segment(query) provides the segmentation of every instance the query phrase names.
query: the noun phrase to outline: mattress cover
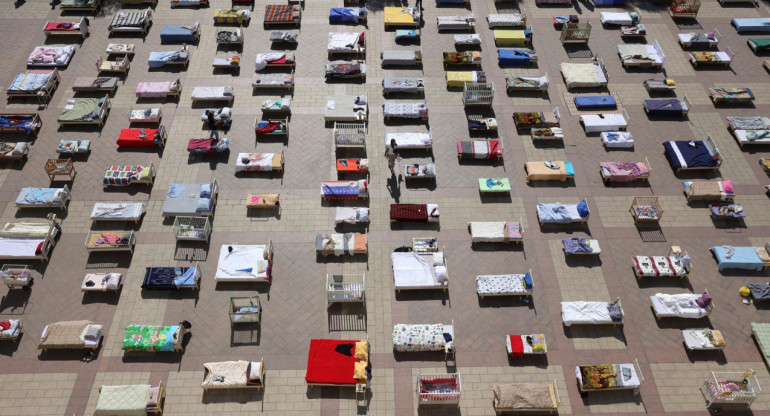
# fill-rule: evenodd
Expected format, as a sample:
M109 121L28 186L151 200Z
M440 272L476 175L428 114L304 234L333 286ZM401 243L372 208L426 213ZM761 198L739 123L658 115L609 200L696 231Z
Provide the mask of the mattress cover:
M105 220L109 219L113 220L132 219L139 218L146 210L146 203L135 203L125 202L123 203L96 203L93 208L90 217L93 220Z
M94 413L95 416L112 416L116 415L127 416L145 416L147 413L147 408L151 385L120 385L118 386L102 386L100 390L99 396Z
M355 364L363 361L354 357L355 344L360 341L352 340L311 339L308 355L307 369L305 379L308 384L354 385L360 381L353 377ZM350 346L347 354L342 353L348 346Z
M711 312L711 308L701 308L695 303L696 299L700 298L701 294L669 294L657 293L654 295L650 296L654 310L658 316L673 316L683 318L699 319L706 316Z
M395 324L393 328L392 338L395 351L400 352L439 351L443 351L446 344L454 341L453 325L435 324ZM449 337L444 336L448 333Z
M608 132L601 132L601 139L605 147L612 148L630 148L634 146L634 140L630 132L612 131Z
M205 375L201 386L205 388L210 387L231 387L246 386L248 381L249 362L240 360L238 361L231 361L204 363Z
M416 252L409 252L405 253L395 252L391 254L394 277L394 283L396 288L413 288L436 287L443 287L448 285L448 280L444 279L439 281L434 267L443 267L443 261L437 264L434 253L430 253L420 254Z
M565 63L560 64L561 71L564 77L566 85L570 88L575 87L594 87L606 85L607 79L601 67L601 65L592 63L583 64Z
M391 140L396 140L397 148L423 148L432 146L432 137L430 133L387 133L386 138L386 143L390 144Z
M596 302L577 301L573 302L561 302L562 319L565 326L570 326L574 324L605 324L620 323L621 321L615 322L610 316L608 306L608 302Z
M217 269L215 275L215 280L230 280L234 281L243 280L264 280L269 278L270 272L270 263L268 257L267 247L264 245L222 245L220 251Z
M528 274L506 274L504 275L479 275L476 279L477 293L481 295L486 294L527 294L532 293L533 287L532 281ZM528 284L525 280L526 275L528 279Z
M234 96L233 87L194 87L192 93L192 98L203 99L224 99L222 98L232 99Z

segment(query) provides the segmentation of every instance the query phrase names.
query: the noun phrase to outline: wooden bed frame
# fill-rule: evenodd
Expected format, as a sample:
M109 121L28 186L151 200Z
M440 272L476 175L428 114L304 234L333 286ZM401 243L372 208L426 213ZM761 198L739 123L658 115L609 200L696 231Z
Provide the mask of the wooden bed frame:
M247 210L257 208L273 208L280 209L280 194L247 194L246 204ZM265 202L261 203L252 202L252 197L258 197ZM273 200L274 197L275 204L268 204L268 200Z
M66 194L66 198L63 200L61 205L52 205L47 204L41 205L24 205L14 204L18 211L19 210L25 209L44 208L48 209L57 208L62 211L66 211L68 207L68 203L71 199L71 192L68 186L65 184L62 188Z
M728 67L730 66L735 57L734 53L730 47L727 47L724 52L727 53L730 58L730 61L713 61L701 62L690 60L689 56L690 52L687 52L688 54L687 60L691 63L694 68L696 68L700 65L722 65Z
M719 170L723 161L721 154L715 143L710 135L709 135L705 141L707 145L718 158L719 162L717 166L711 167L694 167L680 168L676 169L676 174L684 171L707 170L713 171L715 172Z
M650 163L647 157L645 157L645 163L647 167L648 171L648 176L639 176L634 178L631 182L639 181L644 182L648 182L650 176L652 172L652 168ZM605 176L603 171L600 166L600 174L604 183L619 183L611 180L611 176Z
M144 24L140 27L118 28L109 28L109 24L110 24L112 20L108 24L108 32L111 37L113 34L128 33L139 33L143 35L141 36L146 36L152 24L153 16L153 10L150 8L148 8L143 11L131 13L144 13L145 17ZM97 0L98 3L101 0Z
M52 35L70 36L75 35L80 36L85 39L89 33L89 27L85 20L85 17L81 17L80 21L65 22L61 21L53 21L55 22L47 21L44 27L44 31L46 38ZM79 23L79 30L45 30L46 26L50 23Z
M44 165L44 169L50 181L54 181L57 176L66 176L68 181L74 181L75 177L77 173L70 157L66 159L48 159Z
M278 118L274 119L260 120L260 117L256 117L254 124L256 141L261 137L284 137L288 139L289 135L289 117ZM256 134L256 131L260 122L274 123L275 122L282 122L286 127L284 132L279 132L267 133L260 136Z
M0 254L0 260L35 260L48 261L50 252L56 244L55 238L60 232L59 225L60 227L61 220L57 221L56 214L51 213L46 217L49 222L49 229L44 240L41 254L33 256L18 256L4 257Z
M510 296L514 296L520 298L525 298L529 297L531 298L533 294L535 289L534 281L533 279L532 290L529 292L516 292L494 293L489 293L481 294L477 292L478 296L482 299L489 296L493 297ZM532 277L534 276L532 272L531 267L527 273ZM476 275L479 277L484 275ZM522 240L516 240L520 242ZM516 274L515 272L511 274Z
M538 92L547 94L548 90L546 87L545 89L538 87L534 88L526 87L509 87L506 80L506 92L511 93L516 91L527 92ZM547 71L544 76L549 84L550 85ZM512 78L517 78L515 77L509 77ZM531 77L534 78L536 77Z
M97 73L118 73L127 74L130 68L130 61L126 54L122 59L115 61L105 61L100 55L95 63L97 69Z
M519 409L497 408L497 400L493 398L493 406L497 415L506 414L530 414L534 413L538 414L547 413L554 413L554 414L558 413L558 407L560 403L560 399L559 395L558 384L554 378L553 384L548 384L553 386L553 391L556 401L556 408L544 408L540 409L536 408L523 409Z
M37 134L42 126L42 121L38 113L12 113L0 112L0 116L10 117L17 116L28 116L33 118L34 125L30 134L38 135ZM20 127L4 126L0 126L0 133L8 132L13 133L26 132L26 130Z
M104 100L100 109L99 114L100 114L98 119L92 121L78 120L57 120L60 126L69 125L96 125L100 127L104 125L105 120L111 108L111 100L108 94L105 94Z
M177 98L181 95L182 87L181 79L177 78L175 81L171 82L170 88L176 84L176 88L172 88L166 92L166 97L173 97ZM165 98L163 97L137 97L137 100L142 99Z
M641 197L635 197L629 209L632 216L635 224L642 223L659 223L664 211L657 196L647 196ZM657 218L638 217L636 212L634 208L638 206L648 206L650 205L654 205L658 207L658 214Z
M653 276L641 275L636 267L632 264L632 268L637 279L640 279L648 277L677 277L681 279L687 278L692 270L693 264L691 259L689 266L685 269L685 273L680 275L672 276ZM675 255L684 256L688 255L686 250L683 252L679 246L672 246L667 253L666 257L675 256ZM652 256L646 256L649 257L654 257Z
M355 49L351 50L329 50L327 45L327 50L328 60L332 62L334 55L345 55L346 57L352 55L356 57L356 59L361 59L365 60L366 56L366 40L367 36L365 36L363 45L359 46ZM356 32L349 32L352 33L358 33ZM365 33L364 31L359 33Z
M15 90L13 91L7 90L8 98L21 97L32 97L37 98L40 100L50 100L54 92L57 88L61 81L61 70L55 68L51 71L51 75L48 82L37 91L25 91ZM24 72L28 74L31 72L38 72L33 70Z
M131 230L124 230L108 231L101 230L99 231L91 231L87 234L84 245L89 253L96 252L103 252L126 251L133 253L136 242L135 239L135 233ZM113 232L119 234L123 234L128 233L129 237L128 243L124 244L105 244L104 246L91 244L90 241L92 237L97 237L106 232Z
M369 390L369 386L371 381L371 377L368 377L366 384L358 383L352 384L343 384L321 383L310 383L306 381L306 385L311 389L317 386L340 387L355 387L357 402L361 401L361 395L365 401L366 392ZM366 361L371 362L371 348L368 333L365 340L367 344L367 356L370 358Z

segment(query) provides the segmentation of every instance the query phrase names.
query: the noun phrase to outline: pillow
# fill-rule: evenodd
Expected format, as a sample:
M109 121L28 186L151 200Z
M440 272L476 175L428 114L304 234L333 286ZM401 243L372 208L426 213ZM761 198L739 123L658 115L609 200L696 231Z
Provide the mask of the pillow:
M260 381L261 383L261 376L262 362L252 362L250 366L249 367L249 381Z
M532 279L530 274L529 272L525 274L523 278L523 281L525 288L530 289L533 287Z
M583 200L578 204L577 205L577 210L581 218L587 218L589 215L589 210L587 204L585 200Z
M212 201L211 199L207 198L198 198L197 203L196 212L207 212L211 211Z
M13 155L19 155L24 154L27 148L28 144L25 142L18 142L14 147L11 153Z
M42 254L42 250L44 243L44 241L39 243L35 251L35 256L40 255Z
M367 361L368 359L368 342L366 341L355 342L355 350L354 357L360 360Z
M711 303L712 299L708 293L704 293L701 297L697 298L695 302L700 308L705 309L709 307Z
M211 198L212 188L212 184L205 184L201 186L200 195L199 193L200 198Z
M92 326L87 329L87 330L84 336L84 338L89 339L94 341L98 340L101 335L101 329L97 327Z
M727 193L734 193L734 189L733 187L732 180L729 180L725 181L721 181L722 189Z
M438 283L443 284L444 284L448 282L448 278L447 269L445 266L436 266L434 267Z
M366 367L367 363L365 362L356 362L354 366L354 373L353 378L354 378L364 383L365 383L367 379L366 372Z
M437 252L433 254L433 266L443 266L444 264L444 256L443 252Z

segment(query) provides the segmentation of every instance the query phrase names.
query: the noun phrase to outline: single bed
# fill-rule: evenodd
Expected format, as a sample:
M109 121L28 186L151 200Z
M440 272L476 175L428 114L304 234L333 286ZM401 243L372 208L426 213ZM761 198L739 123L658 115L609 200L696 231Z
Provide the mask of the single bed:
M420 29L400 29L395 31L395 41L398 42L404 42L404 43L412 41L412 42L420 40L420 36L421 32Z
M650 296L653 312L657 319L669 317L685 318L690 319L700 319L708 316L713 311L714 303L706 304L705 307L696 302L703 297L709 297L706 291L704 295L687 293L677 294L666 294L660 293Z
M25 259L47 261L51 251L56 243L56 238L60 232L60 221L56 219L55 215L49 213L49 220L45 222L16 222L6 223L0 232L0 260L18 260Z
M633 269L636 276L639 280L643 277L675 277L684 278L688 276L691 269L689 257L685 252L683 256L670 254L665 256L635 256L633 259Z
M164 26L161 31L160 36L161 44L176 43L197 43L200 37L200 25L198 21L193 24L188 26Z
M506 28L527 27L527 15L522 12L518 13L508 13L488 14L486 18L490 29L504 27Z
M382 82L383 90L383 94L398 93L419 94L423 94L425 89L425 83L423 78L384 78Z
M482 195L486 193L510 193L512 189L508 178L479 178L478 181L479 187L479 191Z
M394 281L394 285L398 293L402 290L433 289L437 289L448 290L449 283L447 271L447 264L444 250L440 252L395 252L391 253Z
M747 104L754 101L755 97L751 89L739 87L737 88L709 88L709 96L714 104Z
M563 182L570 180L574 180L575 171L571 162L557 161L538 161L536 162L525 162L524 167L527 182L534 181L548 181L557 180Z
M665 55L656 39L652 45L638 44L622 44L617 46L618 54L624 68L635 67L646 69L653 68L660 68L664 67L665 61Z
M651 171L651 165L646 157L644 162L600 162L600 171L602 179L606 183L625 183L635 181L648 181Z
M694 67L701 65L722 65L729 66L735 55L729 46L724 52L720 51L713 52L709 51L687 52L688 58Z
M391 140L395 140L399 150L412 149L428 149L432 148L432 135L430 131L427 133L387 133L385 143L390 144Z
M180 325L159 326L149 325L128 325L125 332L122 344L122 350L127 353L132 352L183 352L184 349L182 344L186 331L186 326Z
M48 67L67 66L75 52L75 48L70 45L58 47L54 46L41 46L35 47L28 57L27 62L27 67Z
M266 68L286 68L293 69L296 64L296 56L294 53L280 52L269 52L267 53L257 53L255 60L255 66L257 71L260 71Z
M508 296L531 297L534 290L534 286L531 269L528 273L522 274L483 275L478 275L476 279L477 293L482 299L486 296ZM507 340L509 343L508 347L510 353L511 349L510 340Z
M732 201L736 197L731 179L727 181L686 181L682 182L686 198L688 203L693 202L711 202Z
M231 361L204 363L204 371L203 380L201 386L205 391L211 389L231 389L254 388L260 390L264 388L264 377L265 373L264 364L264 359L258 362L240 361Z
M29 153L29 143L25 142L0 142L0 160L9 160L13 161L18 160L23 160Z
M658 92L670 92L676 90L676 85L674 79L648 79L643 82L644 87L649 93Z
M454 320L451 324L394 324L392 333L393 347L395 352L424 352L453 351L455 338L454 327Z
M367 254L368 250L367 238L367 234L347 233L327 233L323 234L317 234L315 242L317 256L318 255L325 257L331 255L337 256L350 255Z
M760 54L770 50L770 38L751 38L746 41L751 50L756 54Z
M521 383L501 384L496 384L493 388L493 404L496 414L513 413L557 413L560 402L557 384L555 380L552 384ZM538 0L538 2L545 2L545 0Z
M440 215L439 209L437 204L412 204L398 203L396 204L390 204L390 218L391 222L438 222Z
M698 329L686 329L681 331L686 349L690 351L710 351L721 350L725 348L725 342L721 331L705 328Z
M733 219L744 218L746 217L746 213L741 205L730 202L720 202L716 203L709 204L709 212L711 217L717 219Z
M216 36L216 41L217 45L243 45L244 37L242 28L236 28L234 29L230 29L218 30Z
M531 45L533 34L531 29L518 30L512 29L497 29L493 31L496 46L520 46Z
M160 125L158 129L132 128L126 129L122 129L118 138L117 143L118 148L129 148L164 147L168 136L167 132L164 126Z
M601 253L601 249L598 240L581 237L572 237L568 238L562 239L563 249L565 255L598 255Z
M132 253L135 246L135 233L132 231L124 231L119 230L115 231L90 231L87 235L85 242L86 249L89 253L94 252L123 251L128 251Z
M50 350L75 349L97 349L101 343L103 326L96 324L91 321L83 320L85 321L62 321L46 325L43 330L38 347L38 349L45 351Z
M575 372L581 394L596 391L635 390L639 389L644 379L636 359L634 363L616 364L590 365L576 366Z
M47 39L50 35L76 35L85 38L89 33L89 28L84 16L78 21L47 21L43 29Z
M95 63L95 65L99 74L104 73L120 73L126 75L130 68L130 62L129 57L125 55L121 58L116 58L116 60L104 60L100 55Z
M266 138L273 137L281 137L288 138L289 130L289 125L288 118L276 119L260 120L259 118L255 118L254 126L256 139L262 137Z
M156 98L175 97L179 97L182 87L181 81L179 78L172 82L139 82L136 89L135 94L137 98Z
M222 245L220 250L217 268L214 278L215 281L230 282L271 282L273 250L272 240L269 240L267 244L257 245Z
M543 203L537 204L537 210L538 220L540 225L556 223L558 224L581 223L587 223L590 213L586 200L582 200L579 204L563 204L558 202L554 203Z
M482 53L475 51L462 51L456 52L443 52L443 61L444 67L452 66L456 65L469 66L480 66L482 61Z
M347 386L356 387L356 391L361 387L365 393L369 381L371 368L368 362L369 354L369 341L354 340L311 339L310 344L305 381L310 386Z
M383 67L392 66L422 66L422 52L419 50L386 50L381 53L381 64Z
M578 111L599 110L611 110L617 108L617 103L614 96L610 95L582 95L573 97L575 106Z
M471 237L471 243L521 243L523 240L523 226L520 218L520 222L509 222L505 221L489 222L469 222L468 227Z
M498 65L501 67L524 67L537 64L538 58L535 49L497 49L498 61Z
M141 287L145 290L176 290L187 289L198 290L200 286L201 272L198 263L193 267L146 267L145 275Z
M517 91L530 92L528 91L541 92L548 92L549 82L548 75L547 73L541 77L528 77L512 76L506 77L506 91L510 93Z
M8 98L17 97L33 97L44 100L49 100L58 86L61 80L61 72L57 69L51 70L31 70L26 72L18 73L7 89Z
M355 79L366 80L366 63L346 63L334 63L326 64L325 73L325 80L344 79ZM385 81L383 81L383 86L385 85Z
M681 141L668 141L663 143L664 147L664 153L671 167L677 172L691 170L719 170L722 162L722 157L712 138L709 136L706 141L701 140Z
M730 269L739 269L760 271L770 266L770 255L768 251L769 245L765 244L764 246L752 247L743 247L724 245L711 247L710 250L717 261L719 271Z
M256 91L262 89L279 88L294 89L294 73L257 73L253 75L252 84L253 90Z
M182 49L174 51L170 51L150 52L148 63L149 68L160 68L169 65L175 66L177 65L185 67L189 64L190 56L186 44Z
M503 143L499 140L477 140L473 141L457 141L457 155L459 160L488 160L497 161L503 159Z
M193 103L207 101L225 101L231 104L234 100L234 89L230 86L225 86L221 87L194 87L191 96Z
M115 13L108 27L109 34L112 35L118 33L139 33L143 36L147 34L152 23L153 15L153 10L149 8L139 12L119 12Z
M408 26L419 27L422 20L421 13L419 9L415 7L414 8L408 7L384 7L384 25L386 29L390 27L401 26Z
M336 54L352 54L365 56L366 49L365 36L365 32L330 32L328 37L327 50L329 56Z
M323 181L321 184L321 189L320 194L322 199L327 200L338 200L351 199L368 198L368 181L364 179L359 180L345 181Z
M162 210L162 215L166 218L181 216L212 216L216 206L219 188L215 178L212 183L198 184L178 184L174 183L170 184Z
M263 21L264 26L273 25L289 25L291 24L299 26L301 23L301 18L302 6L289 4L287 5L266 5L265 8L264 23Z
M106 117L111 107L111 101L108 95L102 98L74 98L66 101L64 108L57 119L59 126L75 124L83 124L103 126Z
M347 172L354 173L361 173L368 174L369 170L369 159L361 158L348 158L344 159L336 159L336 169L338 174Z
M162 414L163 402L165 395L165 391L161 382L157 385L133 385L101 386L99 390L99 397L93 415L96 416L129 415L158 415Z
M651 116L668 116L672 115L677 116L686 116L690 109L691 103L686 93L682 99L677 98L657 99L647 99L643 101L643 106L646 113Z
M630 117L624 109L623 113L606 114L586 114L580 116L580 121L583 126L586 133L595 133L617 131L626 131Z
M170 6L172 9L178 7L199 7L208 6L209 4L208 0L170 0Z
M23 322L19 319L6 319L1 322L6 324L8 328L4 329L0 328L0 341L7 340L11 340L15 342L18 342L19 337L21 334L23 327Z
M742 147L747 144L766 144L770 143L770 128L766 129L736 129L732 130L733 135L738 142L739 146ZM760 165L764 166L761 160Z
M17 133L36 134L42 126L42 121L38 113L0 113L0 133Z
M101 4L101 0L62 0L59 4L60 9L64 12L77 11L87 11L95 13Z
M637 23L640 21L640 17L638 13L634 12L600 12L600 20L603 25L632 25Z
M712 32L699 32L681 33L677 34L679 43L682 48L689 48L706 49L717 48L721 35L717 29Z
M113 93L117 89L119 78L115 77L77 77L74 81L71 89L75 92L101 92L103 91Z
M617 325L623 325L624 321L624 313L620 299L620 297L613 302L593 302L583 301L561 302L562 317L564 326L569 326L581 324L600 325L606 324Z
M471 14L464 16L457 15L453 16L437 16L437 27L438 31L465 30L473 31L475 27L475 15L471 13Z
M645 24L628 25L620 26L619 30L621 38L637 39L642 40L644 39L647 33Z
M412 102L385 102L382 106L384 119L387 120L399 118L408 119L413 119L428 120L428 108L426 102L420 102L416 103Z
M367 96L328 96L326 100L326 107L324 111L324 120L327 122L341 122L366 121L368 116Z
M237 24L239 25L249 23L251 15L250 17L251 11L244 9L240 9L236 7L234 7L227 9L217 9L214 14L213 19L213 24Z
M560 66L566 85L568 89L575 88L584 88L605 87L608 82L608 78L607 71L601 58L598 62L580 64L563 62Z
M282 172L285 161L283 151L280 153L239 153L236 160L235 172Z
M351 23L356 24L367 21L367 9L364 7L346 7L340 8L334 7L330 9L329 18L329 24L334 25Z
M770 363L770 323L755 323L750 323L751 329L752 334L758 346L760 352L766 364Z
M103 180L104 186L127 186L133 184L145 184L149 186L153 184L156 173L153 162L149 166L135 165L113 165L106 171Z
M264 100L261 104L261 109L263 113L290 113L291 109L292 97L286 97L284 98L274 99L270 99Z
M17 209L28 208L60 208L62 211L67 210L67 204L71 197L69 186L65 185L61 188L40 188L28 187L22 188L15 201L15 205Z
M94 222L101 221L132 221L138 224L138 222L146 211L147 203L120 202L110 203L104 203L100 202L95 204L90 215L90 219Z
M737 33L766 32L770 32L770 18L763 17L761 18L734 18L730 20L731 25L736 28Z
M517 129L530 129L534 127L558 127L560 124L560 113L557 106L550 112L513 112L513 119Z
M477 46L481 44L481 38L479 34L472 33L474 34L457 34L453 35L454 44L457 46Z
M435 164L430 163L426 164L425 163L421 164L404 164L404 180L417 179L435 179L436 175Z
M339 225L342 224L357 224L361 223L365 224L369 224L369 208L355 207L337 207L335 214L335 224Z

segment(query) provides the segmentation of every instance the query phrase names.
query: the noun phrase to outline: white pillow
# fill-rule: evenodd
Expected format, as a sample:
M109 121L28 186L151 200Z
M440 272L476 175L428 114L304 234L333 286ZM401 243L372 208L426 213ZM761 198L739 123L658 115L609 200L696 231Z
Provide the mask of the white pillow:
M261 381L261 370L262 362L251 362L249 374L249 379L250 381L254 381L258 380Z
M443 252L437 252L433 254L433 266L441 266L445 265L443 260L444 256Z
M434 268L436 273L437 279L438 282L442 284L448 282L448 278L447 269L445 266L435 266Z
M19 155L23 154L26 150L28 146L29 145L25 142L17 142L12 151L13 156L14 155Z

